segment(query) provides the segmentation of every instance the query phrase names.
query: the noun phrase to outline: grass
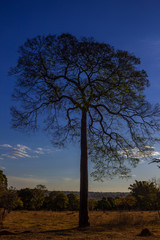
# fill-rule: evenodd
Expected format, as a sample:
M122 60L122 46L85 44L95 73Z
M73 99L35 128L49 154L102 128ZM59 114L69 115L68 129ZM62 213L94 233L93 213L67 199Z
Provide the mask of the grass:
M155 239L160 239L160 221L159 216L157 212L106 212L94 211L90 212L90 220L91 226L84 229L78 229L78 212L68 212L70 211L63 212L41 211L15 211L8 214L4 222L2 232L6 234L0 236L0 240L25 240L23 239L32 240L45 240L49 239L60 240L84 240L82 239L91 240L117 240L146 239L150 240ZM141 237L137 236L143 228L148 228L154 235L147 237ZM11 233L8 236L7 233Z

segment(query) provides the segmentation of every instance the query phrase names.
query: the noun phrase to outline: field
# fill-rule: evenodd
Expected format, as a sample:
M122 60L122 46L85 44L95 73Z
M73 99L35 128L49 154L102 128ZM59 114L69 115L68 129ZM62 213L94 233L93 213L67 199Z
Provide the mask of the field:
M78 212L68 212L70 211L62 212L40 211L15 211L8 214L4 222L3 227L0 232L0 240L46 240L50 239L57 240L124 240L122 239L129 240L133 239L137 240L146 239L150 240L155 239L160 239L160 218L157 212L100 212L98 211L90 212L90 220L91 226L85 229L78 229ZM148 228L152 235L150 236L138 236L144 228Z

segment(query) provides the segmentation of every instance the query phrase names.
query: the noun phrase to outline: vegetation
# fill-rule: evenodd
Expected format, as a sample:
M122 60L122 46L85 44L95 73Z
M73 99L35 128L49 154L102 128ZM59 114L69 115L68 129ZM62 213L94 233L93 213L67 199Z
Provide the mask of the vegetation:
M123 239L125 233L126 237L126 240L130 240L143 232L145 225L145 229L149 229L152 239L159 239L160 235L159 227L160 221L159 211L153 211L155 210L159 210L160 190L159 186L155 180L150 181L136 181L129 186L130 192L127 196L116 198L108 197L97 200L93 199L89 199L89 203L91 227L84 231L81 231L78 227L78 225L79 196L73 193L67 194L57 191L48 191L44 185L37 185L34 189L26 188L17 191L13 188L8 189L6 184L2 184L0 195L0 213L4 209L10 214L2 215L0 230L0 238L3 240L15 239L13 240L37 239L41 240L54 239L59 239L63 240L70 239L78 239L87 239L85 238L96 240L104 239L108 236L113 239ZM7 177L1 172L2 176L7 184ZM141 211L143 210L153 210L149 211ZM113 211L110 215L109 211ZM143 206L141 201L141 200L143 200Z
M160 230L159 226L160 222L157 212L152 211L150 212L137 212L117 211L110 214L108 212L100 211L90 211L89 214L91 225L90 227L83 230L78 228L78 212L64 211L55 212L51 211L16 211L11 213L5 218L3 229L0 233L0 240L27 240L25 239L33 240L46 240L50 239L63 240L84 240L89 239L96 240L109 239L120 240L124 239L129 240L137 239L138 240L143 239L143 240L147 239L151 240L160 239ZM137 236L144 228L148 228L153 235L154 236L149 237L145 237L141 238Z
M0 195L0 208L2 208L8 212L19 209L24 210L41 210L62 211L67 210L74 211L78 211L80 207L80 200L78 195L73 193L67 194L63 192L57 191L48 191L44 185L37 185L34 189L26 188L17 190L12 187L8 189L7 186L7 178L1 170L1 180L3 175L3 181L1 182ZM89 209L92 210L106 211L113 210L160 210L160 188L155 180L149 181L136 181L129 186L130 193L126 196L113 198L114 197L104 197L98 200L94 199L89 199Z
M20 108L12 107L12 117L13 127L36 129L40 124L43 125L40 118L38 123L38 116L41 115L44 117L45 128L53 135L52 141L54 144L63 145L77 136L81 143L80 193L80 197L79 226L89 226L88 211L88 153L90 158L95 164L95 171L91 174L97 181L106 176L113 176L117 174L123 177L129 174L130 169L126 166L136 166L139 160L136 153L141 156L145 154L150 157L151 146L158 140L154 137L154 133L160 130L159 122L160 110L158 105L152 106L145 100L144 89L150 85L145 71L139 68L140 60L126 51L116 50L108 44L96 42L93 38L85 38L79 39L69 34L63 34L59 36L53 35L43 36L39 36L26 42L19 50L19 59L16 67L11 70L11 74L17 75L17 83L13 96Z
M156 210L160 208L160 190L158 186L156 186L155 182L139 181L135 181L135 183L131 185L130 185L129 189L131 190L131 194L136 198L137 204L136 204L138 209L143 210Z
M0 227L2 227L2 224L7 214L12 210L18 207L22 207L23 206L23 202L21 200L18 196L17 193L14 188L7 188L8 184L7 178L5 174L3 174L3 171L0 171Z
M35 189L26 188L19 190L8 190L8 196L7 194L1 199L1 203L0 207L2 208L8 209L8 211L19 209L28 210L37 210L35 211L41 210L62 211L66 210L75 211L79 211L79 205L80 201L79 196L73 193L67 195L63 192L55 191L47 192L44 197L35 195ZM107 198L103 197L103 198L98 200L94 199L89 199L89 209L92 210L107 211L112 210L159 210L160 206L159 204L160 202L159 195L160 197L160 191L157 191L157 196L153 193L145 195L139 195L136 197L131 194L131 193L124 197L113 198L109 197Z

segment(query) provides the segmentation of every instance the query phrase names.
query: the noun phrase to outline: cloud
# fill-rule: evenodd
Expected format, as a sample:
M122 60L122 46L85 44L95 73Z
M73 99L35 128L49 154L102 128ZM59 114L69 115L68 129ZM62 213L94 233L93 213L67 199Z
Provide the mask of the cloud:
M27 146L19 144L16 145L16 147L14 147L9 144L3 144L1 145L0 146L1 147L0 154L0 160L3 160L5 158L15 159L20 158L30 158L31 156L32 155L28 154L28 151L32 150Z
M12 146L8 144L3 144L1 145L0 146L0 147L11 148L12 148Z
M13 159L30 158L37 158L41 155L46 154L50 154L56 151L58 149L54 149L38 147L34 149L32 149L29 147L25 145L19 144L14 145L16 146L12 146L9 144L3 144L1 145L0 146L0 160L9 159Z
M133 150L125 149L124 150L120 152L120 154L127 158L128 157L136 158L141 159L141 163L145 162L144 161L143 158L147 157L160 156L160 152L156 151L155 152L155 148L151 146L145 146L145 150L143 151L139 151L139 149L137 148L131 149Z
M44 154L44 149L40 147L38 147L34 152L38 154Z
M25 158L26 157L27 158L31 158L31 154L30 156L27 152L27 150L29 150L26 146L22 146L24 147L22 148L17 145L17 148L12 148L12 155L16 157Z
M27 146L19 144L17 144L17 147L23 151L28 150L32 150Z
M4 156L6 158L16 159L16 157L9 154L1 154L1 155L3 158L4 160Z
M43 151L43 148L39 147L38 146L37 150L42 151Z

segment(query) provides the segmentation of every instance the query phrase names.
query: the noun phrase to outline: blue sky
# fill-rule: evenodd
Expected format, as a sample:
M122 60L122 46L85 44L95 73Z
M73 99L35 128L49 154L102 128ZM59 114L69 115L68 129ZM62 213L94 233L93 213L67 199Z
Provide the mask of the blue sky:
M89 37L94 37L97 41L109 43L117 49L126 50L134 54L141 59L141 66L147 71L151 86L146 91L147 99L152 103L160 103L160 16L159 12L160 6L160 0L84 0L29 0L25 1L19 0L0 0L0 30L1 34L0 41L0 167L8 177L9 184L18 188L27 187L33 187L40 183L45 185L51 190L79 190L79 167L80 151L78 143L72 144L65 149L57 149L53 147L47 134L41 131L34 133L23 133L11 128L10 117L10 108L13 104L11 98L15 81L14 77L9 77L8 74L10 67L15 66L18 56L17 51L19 46L23 44L27 38L31 38L43 34L60 34L64 32L70 33L78 37L84 36ZM132 170L133 177L129 181L116 179L112 180L107 180L102 183L95 183L90 177L89 182L89 191L127 191L129 186L135 179L142 180L147 180L155 177L159 179L160 169L155 165L148 165L148 163L141 161L137 168ZM155 149L157 156L159 156L160 148L158 145ZM91 163L88 164L90 173L92 169Z

